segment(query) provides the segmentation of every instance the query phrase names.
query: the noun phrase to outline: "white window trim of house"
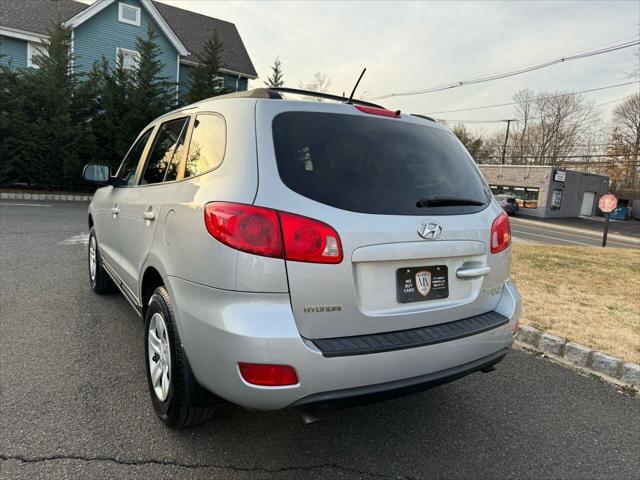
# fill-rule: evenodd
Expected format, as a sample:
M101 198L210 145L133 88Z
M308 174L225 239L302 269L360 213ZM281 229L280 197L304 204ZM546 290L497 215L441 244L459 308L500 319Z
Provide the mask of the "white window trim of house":
M131 55L135 57L136 57L136 64L138 64L140 60L140 55L138 51L118 47L116 49L116 63L120 57L120 53L124 55ZM131 70L131 68L126 68L125 66L125 69Z
M121 22L137 26L140 26L141 10L140 8L135 6L120 2L118 12L118 20ZM136 22L125 18L122 11L126 8L136 11Z
M42 43L38 43L29 41L28 43L27 56L27 66L31 68L39 68L37 64L33 62L33 57L36 55L47 55L47 52Z

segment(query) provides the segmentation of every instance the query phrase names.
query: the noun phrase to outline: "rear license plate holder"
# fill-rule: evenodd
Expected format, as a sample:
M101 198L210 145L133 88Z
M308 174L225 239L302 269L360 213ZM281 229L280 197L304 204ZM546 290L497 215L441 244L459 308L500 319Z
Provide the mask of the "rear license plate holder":
M448 267L444 265L436 265L432 266L410 267L401 268L396 270L397 288L397 301L400 303L408 303L432 300L443 299L449 297L448 280Z

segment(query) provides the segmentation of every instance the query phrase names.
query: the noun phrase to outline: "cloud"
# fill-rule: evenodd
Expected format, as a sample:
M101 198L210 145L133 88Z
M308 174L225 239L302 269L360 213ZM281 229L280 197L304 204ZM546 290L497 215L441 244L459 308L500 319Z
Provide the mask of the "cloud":
M349 92L363 67L367 66L367 72L359 88L372 96L427 87L435 84L467 79L520 66L560 57L638 35L639 3L618 1L556 2L261 2L162 0L173 5L236 23L260 77L252 86L261 86L276 55L280 56L284 70L286 85L296 87L300 81L309 81L315 71L322 70L330 76L335 93ZM431 94L385 100L387 106L420 113L509 101L516 90L523 88L552 91L585 89L622 82L636 61L631 48L617 52L563 64L513 78ZM633 93L638 90L632 85L626 88L607 90L592 95L596 102L601 103ZM509 114L510 108L465 113L464 119L501 118Z

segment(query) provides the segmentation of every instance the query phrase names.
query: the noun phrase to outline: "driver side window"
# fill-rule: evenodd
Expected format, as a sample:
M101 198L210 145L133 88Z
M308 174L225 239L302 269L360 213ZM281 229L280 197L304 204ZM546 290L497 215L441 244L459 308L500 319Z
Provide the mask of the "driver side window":
M146 144L147 144L153 130L152 126L143 134L129 151L118 170L117 177L125 182L127 186L133 186L135 179L136 170L144 151Z

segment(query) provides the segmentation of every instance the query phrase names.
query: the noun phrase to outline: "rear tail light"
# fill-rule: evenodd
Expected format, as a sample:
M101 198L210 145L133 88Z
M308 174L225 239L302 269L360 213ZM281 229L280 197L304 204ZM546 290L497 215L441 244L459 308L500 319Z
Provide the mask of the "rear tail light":
M364 113L388 117L396 118L400 118L400 111L395 111L389 110L382 108L365 106L361 105L355 105L355 108Z
M508 248L511 243L510 225L508 216L506 212L503 212L495 219L491 227L490 250L492 254L498 253Z
M283 250L277 213L273 210L248 205L218 202L206 204L205 211L205 224L207 229L212 236L224 244L241 251L269 257L282 257Z
M317 263L340 263L342 259L342 251L338 234L333 228L321 222L309 218L287 213L279 213L284 243L285 255L287 260Z
M205 206L205 225L209 233L222 243L238 250L258 255L302 262L338 264L343 258L340 239L336 231L325 223L306 217L250 205L221 202L212 202Z
M242 378L248 383L255 385L266 386L283 386L294 385L298 383L298 377L293 367L286 365L258 364L240 362L239 368Z

